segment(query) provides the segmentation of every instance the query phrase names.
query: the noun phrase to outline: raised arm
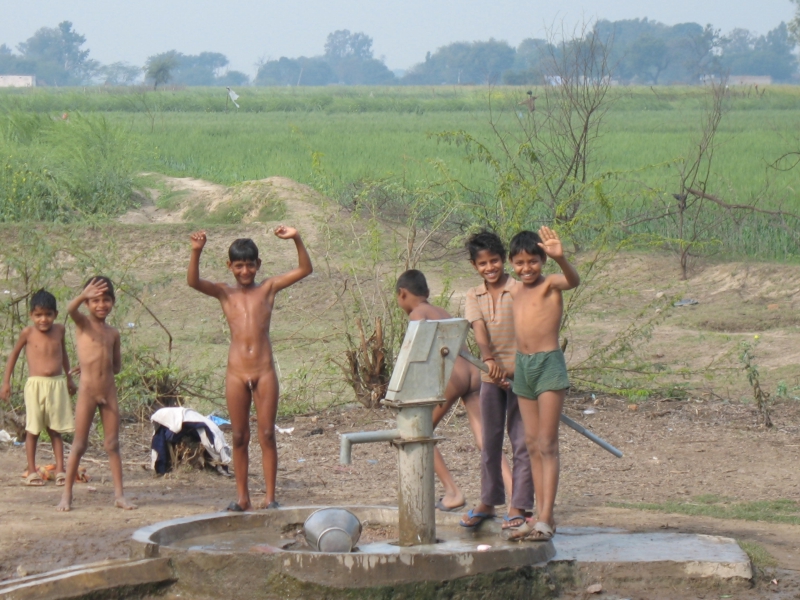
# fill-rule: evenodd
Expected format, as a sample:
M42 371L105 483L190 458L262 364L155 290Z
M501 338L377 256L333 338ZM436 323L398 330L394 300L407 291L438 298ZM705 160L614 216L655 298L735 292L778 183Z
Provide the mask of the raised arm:
M580 283L580 276L575 268L564 256L561 240L553 230L547 227L542 227L538 232L543 241L539 245L545 252L547 256L553 259L560 267L563 274L550 275L547 279L551 287L557 289L564 291L576 288Z
M199 267L200 256L207 239L206 233L203 231L193 233L190 237L191 241L191 251L190 260L187 273L187 282L190 287L212 297L219 298L221 290L220 286L212 282L200 278Z
M298 267L280 275L275 276L271 278L273 292L279 291L290 286L311 274L313 269L309 255L305 246L298 232L295 228L281 225L275 228L274 232L276 236L282 239L293 239L296 245L298 256Z
M29 328L26 327L21 333L19 338L13 348L6 365L5 371L0 389L0 398L6 401L10 400L11 389L10 385L13 372L20 354L23 348L27 343Z
M108 287L106 283L100 280L94 279L81 291L81 293L70 302L67 307L67 312L80 330L88 324L88 317L80 312L79 308L86 300L103 295L107 291Z

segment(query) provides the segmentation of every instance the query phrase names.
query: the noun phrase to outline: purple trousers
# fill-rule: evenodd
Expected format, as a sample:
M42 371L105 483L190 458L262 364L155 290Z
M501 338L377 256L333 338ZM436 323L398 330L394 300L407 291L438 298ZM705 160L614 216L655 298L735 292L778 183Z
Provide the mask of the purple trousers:
M528 510L533 508L534 492L529 454L525 441L524 426L519 409L517 396L510 390L505 390L492 383L482 382L480 394L481 415L483 432L483 449L481 455L481 501L488 506L498 506L506 503L501 467L505 429L507 429L513 453L512 472L512 497L509 506L517 509Z

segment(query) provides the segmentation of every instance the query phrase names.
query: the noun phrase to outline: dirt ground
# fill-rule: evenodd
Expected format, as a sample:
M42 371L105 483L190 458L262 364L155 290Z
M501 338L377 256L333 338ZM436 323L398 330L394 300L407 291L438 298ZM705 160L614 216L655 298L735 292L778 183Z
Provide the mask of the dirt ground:
M754 411L746 406L716 402L648 402L631 412L626 402L610 398L572 397L565 412L620 448L625 456L618 460L575 433L561 427L562 475L556 514L561 525L621 527L633 531L663 530L721 535L759 544L776 559L778 566L760 573L755 588L733 593L732 598L800 598L800 526L680 515L609 507L611 502L661 502L711 494L735 501L800 498L800 479L797 474L800 451L800 403L785 402L775 407L773 430L759 429ZM159 478L149 468L150 424L127 424L124 429L123 452L127 493L140 507L131 513L114 508L109 472L98 439L84 460L93 481L77 485L73 513L59 514L54 510L61 491L50 482L45 488L22 487L20 474L24 467L24 447L4 444L0 450L0 522L4 536L0 542L0 575L3 579L106 558L126 557L131 533L142 526L177 517L217 511L234 498L234 481L210 471L182 469ZM279 434L278 499L285 504L337 505L347 503L396 504L396 452L386 444L355 447L352 466L338 466L339 433L386 428L392 425L392 412L383 409L371 410L351 406L316 415L287 418L279 425L294 428L292 434ZM440 446L455 477L473 505L479 498L479 454L471 438L463 410L456 410L440 432L448 439ZM263 490L258 446L251 446L251 489L257 503ZM604 597L659 597L660 591L606 590ZM667 597L718 597L671 592ZM47 456L46 445L39 456Z
M755 589L732 593L731 598L800 598L800 526L680 515L615 507L619 503L691 501L710 494L734 502L800 498L800 312L800 267L789 265L707 261L696 265L688 280L679 280L676 257L655 253L618 255L599 279L596 293L575 318L568 333L570 365L583 360L593 347L628 327L635 315L658 299L690 298L698 304L669 310L637 349L640 360L684 372L692 390L683 401L646 401L631 411L627 401L610 397L572 396L565 412L620 448L626 456L618 460L573 432L562 428L562 477L556 517L563 526L614 526L630 530L714 533L761 545L778 563L759 574ZM295 248L268 233L277 222L261 218L264 206L286 211L280 220L300 227L317 270L310 277L278 296L271 330L283 396L283 413L308 413L283 419L280 426L295 428L292 434L279 434L279 500L285 504L396 504L396 459L389 445L358 446L351 467L338 466L338 433L391 428L393 413L348 405L324 411L318 407L352 399L333 360L342 356L345 330L336 298L345 297L347 278L333 267L358 260L353 231L310 189L280 177L230 189L198 180L155 176L150 200L115 224L89 233L103 243L112 241L117 257L144 285L144 301L172 333L175 364L208 374L213 386L221 384L229 338L216 301L201 297L184 285L190 227L180 216L198 204L211 214L229 202L248 208L245 225L211 225L202 263L202 276L219 281L229 280L224 261L228 244L236 237L251 236L262 250L266 276L295 266ZM140 527L172 518L220 510L234 499L234 480L213 473L182 469L158 479L149 469L150 423L125 422L122 435L127 495L141 506L136 512L113 509L110 476L98 438L84 460L93 482L77 485L73 513L55 513L61 490L50 483L44 488L24 488L19 477L25 466L24 447L0 443L0 580L106 558L126 557L131 533ZM479 497L479 457L462 411L457 411L439 431L447 439L440 448L472 505ZM477 282L463 252L449 249L420 263L434 295L451 290L451 310L458 315L466 290ZM757 362L763 385L777 397L771 430L761 429L750 401L752 394L737 358L740 344L757 338ZM164 333L141 306L129 301L116 309L125 349L138 346L166 347ZM607 589L604 598L717 598L720 594L690 595L672 590ZM263 492L258 445L252 444L251 489L256 503ZM5 271L2 289L18 296L20 283ZM64 277L67 287L78 286L87 274L70 272ZM376 279L392 273L390 249ZM209 413L215 406L189 398L189 405ZM51 461L43 444L39 464Z

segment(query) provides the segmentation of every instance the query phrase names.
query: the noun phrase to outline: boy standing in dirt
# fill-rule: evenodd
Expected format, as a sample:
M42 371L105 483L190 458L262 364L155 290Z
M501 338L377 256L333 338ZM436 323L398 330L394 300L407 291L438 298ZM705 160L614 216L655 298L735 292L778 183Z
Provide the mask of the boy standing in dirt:
M250 428L249 421L251 403L255 403L259 440L262 451L266 495L263 508L276 508L280 505L275 500L277 465L277 450L274 432L279 392L269 332L274 303L277 293L311 274L313 270L309 255L296 229L280 225L273 232L281 239L294 239L298 254L298 267L286 273L268 278L260 283L254 282L261 263L255 243L249 239L237 239L230 245L227 265L236 280L235 286L200 279L199 268L200 256L207 239L205 231L191 234L191 255L187 277L188 286L219 300L230 330L231 338L226 375L226 398L232 429L234 466L238 500L230 503L227 510L239 512L251 509L248 482Z
M480 378L478 369L459 356L456 361L449 381L444 392L445 403L437 406L433 413L433 423L434 429L457 400L462 399L467 412L469 423L479 449L482 448L482 429L479 399L480 387ZM452 317L445 309L428 304L429 290L424 274L417 270L411 269L401 274L396 285L397 303L407 314L410 321L451 319ZM445 495L437 501L436 506L440 511L455 512L464 508L466 500L462 492L458 487L447 467L439 450L434 447L434 469L445 490ZM510 468L503 462L504 473L510 476Z
M556 233L547 227L542 227L537 234L530 231L519 232L510 242L509 256L513 268L521 283L511 289L517 348L513 388L518 397L531 463L536 498L537 518L534 526L526 522L508 537L514 540L547 541L551 539L556 531L553 510L558 485L560 465L559 461L558 430L563 404L569 384L566 364L558 339L563 313L563 292L577 287L580 282L578 271L565 259L561 242ZM549 256L561 267L561 274L542 275L542 269Z
M525 440L525 433L516 395L505 381L506 377L513 377L516 346L511 291L519 283L504 272L506 249L498 235L488 231L481 231L468 238L467 245L471 264L483 280L482 284L469 290L466 295L465 316L472 326L482 360L489 368L489 373L481 375L480 403L483 427L483 448L481 458L481 501L477 508L463 518L462 522L476 525L485 519L495 516L495 507L506 503L505 489L511 487L507 514L504 518L503 529L516 529L525 523L525 513L533 508L534 494L529 456ZM505 484L501 475L504 435L507 428L513 454L511 485Z
M64 464L62 433L74 432L74 420L69 396L74 394L76 389L71 377L69 361L65 343L65 326L54 323L58 315L55 296L41 288L33 294L30 303L30 317L33 323L22 331L8 359L0 393L0 397L6 401L10 400L12 375L21 351L25 347L29 376L24 388L24 395L26 411L26 439L27 471L25 475L25 486L44 486L46 478L37 470L35 458L38 438L44 428L51 439L56 464L55 471L56 485L63 486L66 480Z
M75 424L75 434L67 465L65 489L56 510L63 512L70 511L73 497L72 490L78 471L80 461L87 448L89 432L95 413L99 408L104 434L104 446L107 453L115 492L115 507L130 510L138 508L124 498L122 478L122 465L119 450L119 430L120 420L116 386L114 376L121 371L120 332L105 322L116 301L112 281L105 276L95 276L88 281L79 295L70 302L67 309L76 326L76 344L81 376L76 407ZM80 310L81 305L86 305L88 315L83 314Z

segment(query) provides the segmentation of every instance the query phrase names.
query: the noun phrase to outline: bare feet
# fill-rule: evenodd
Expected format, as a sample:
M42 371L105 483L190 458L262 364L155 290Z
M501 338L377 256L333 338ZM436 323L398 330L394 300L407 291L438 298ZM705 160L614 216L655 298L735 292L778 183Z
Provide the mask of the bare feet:
M463 494L460 492L456 495L445 495L441 497L437 503L437 508L444 512L449 512L455 510L460 510L466 506L466 500Z
M71 508L72 497L64 494L61 500L55 509L59 512L70 512Z
M134 510L138 508L137 505L131 503L126 500L124 496L120 496L115 499L114 506L121 509L126 510Z

